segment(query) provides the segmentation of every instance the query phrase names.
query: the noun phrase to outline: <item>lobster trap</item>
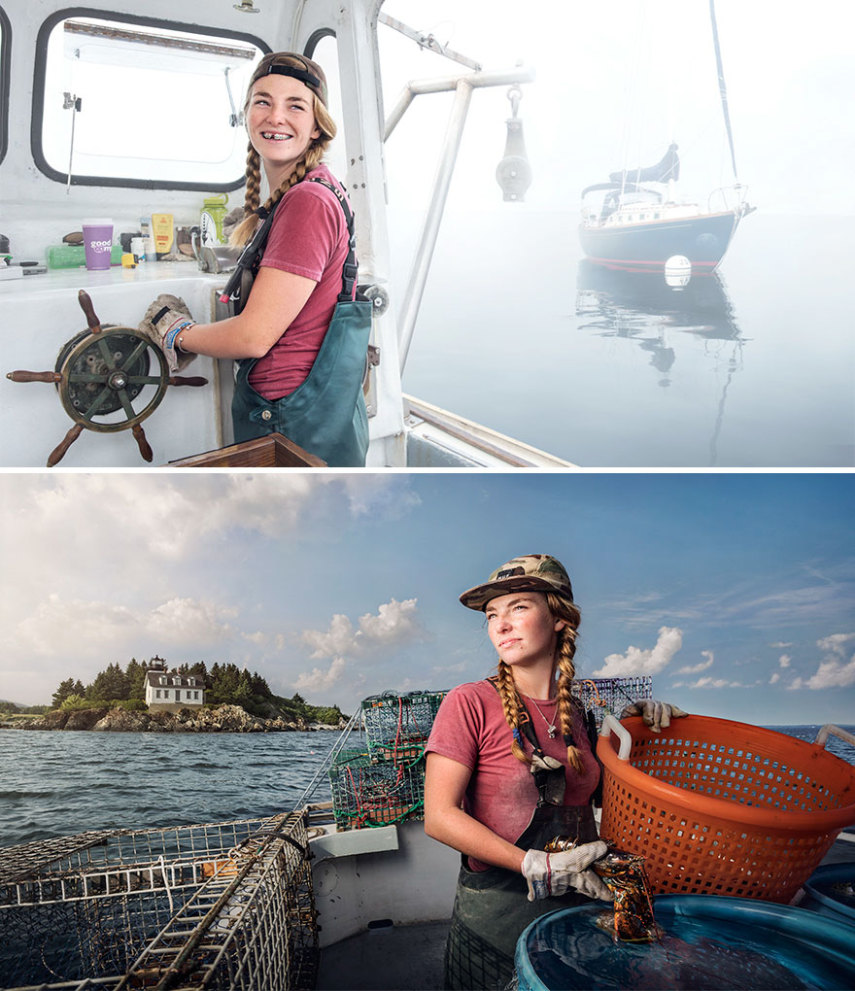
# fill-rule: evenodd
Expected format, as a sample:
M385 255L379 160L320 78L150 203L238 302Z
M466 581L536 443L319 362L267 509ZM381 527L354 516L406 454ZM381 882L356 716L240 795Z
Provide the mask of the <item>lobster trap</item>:
M385 755L375 756L366 750L341 750L330 769L330 779L335 820L338 831L388 825L410 819L423 819L425 761L422 746L414 756L404 757L399 753L392 757Z
M372 757L406 761L421 755L440 705L448 691L414 692L402 695L389 692L362 700L362 714L369 753Z
M70 987L209 989L301 989L314 987L317 968L318 942L305 816L301 813L285 813L272 818L137 831L102 831L0 849L0 986L10 989L36 985L45 989Z
M618 717L623 708L634 701L653 698L651 676L592 679L578 679L573 681L571 690L574 696L583 706L586 712L593 712L598 728L602 723L603 718L607 713Z

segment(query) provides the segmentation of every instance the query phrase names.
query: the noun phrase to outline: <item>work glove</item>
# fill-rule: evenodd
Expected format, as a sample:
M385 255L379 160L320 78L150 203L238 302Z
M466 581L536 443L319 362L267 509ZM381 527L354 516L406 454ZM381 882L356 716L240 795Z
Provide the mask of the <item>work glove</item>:
M592 863L607 853L608 847L604 841L599 840L578 846L570 851L553 853L532 849L528 850L522 863L522 872L528 884L528 900L533 901L547 897L563 895L572 889L590 898L612 901L613 897L606 885L593 871L588 869Z
M175 341L181 332L195 323L185 302L179 297L169 294L160 294L149 306L138 329L161 348L166 358L170 373L174 374L188 365L197 356L192 353L183 353L176 350Z
M669 727L672 718L686 717L687 713L675 705L660 701L646 699L636 701L626 706L621 713L620 719L630 716L642 716L644 723L655 732L659 732L661 728Z

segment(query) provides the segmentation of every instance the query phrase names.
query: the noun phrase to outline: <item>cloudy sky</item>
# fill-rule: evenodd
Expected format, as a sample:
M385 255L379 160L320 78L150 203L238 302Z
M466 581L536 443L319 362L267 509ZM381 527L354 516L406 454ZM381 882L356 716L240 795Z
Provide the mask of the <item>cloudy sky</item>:
M717 184L732 182L719 97L708 0L598 0L597 4L555 0L538 6L538 17L513 0L387 0L382 10L493 70L511 68L519 61L535 69L537 81L525 87L519 110L535 180L521 209L577 209L580 190L621 168L656 163L674 138L680 146L683 193L704 198ZM808 7L785 4L774 7L760 0L716 0L716 13L740 180L749 187L749 201L767 214L855 214L855 192L848 174L855 155L855 131L849 100L855 88L855 43L852 32L843 28L842 0L814 0ZM470 110L470 126L460 151L459 169L473 178L469 183L455 178L449 205L484 207L502 203L492 174L504 147L505 119L511 114L505 87L475 92ZM407 162L403 178L391 167L391 203L414 202L433 177L451 98L419 97L385 149L390 163ZM393 106L406 79L455 74L455 65L381 29L387 111Z
M0 697L24 703L48 702L62 678L89 680L106 664L160 655L172 663L230 661L262 674L275 692L353 711L360 698L386 690L440 689L488 675L495 661L480 616L457 603L457 595L518 553L551 552L567 564L583 616L577 666L586 677L652 673L656 693L696 712L766 724L852 722L855 699L855 535L850 524L855 480L848 474L647 474L335 473L293 474L141 473L7 473L0 476L0 543L4 586L0 604Z

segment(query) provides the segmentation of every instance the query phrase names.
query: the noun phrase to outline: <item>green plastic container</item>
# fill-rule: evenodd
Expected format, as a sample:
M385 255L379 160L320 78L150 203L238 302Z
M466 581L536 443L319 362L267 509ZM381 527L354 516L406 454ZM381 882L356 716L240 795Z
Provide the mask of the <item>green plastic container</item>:
M55 269L85 267L85 247L81 245L74 245L62 244L48 247L46 254L48 268ZM114 244L111 249L111 265L121 265L122 249L121 244Z

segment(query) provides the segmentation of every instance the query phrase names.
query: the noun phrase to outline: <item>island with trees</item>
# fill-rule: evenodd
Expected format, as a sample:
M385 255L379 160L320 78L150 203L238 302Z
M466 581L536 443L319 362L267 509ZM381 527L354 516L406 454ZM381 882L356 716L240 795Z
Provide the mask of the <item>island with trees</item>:
M113 662L99 672L89 685L74 677L63 678L53 695L50 705L21 706L9 701L0 701L0 725L6 728L41 729L88 729L109 731L240 732L299 731L343 728L349 718L336 706L312 706L298 693L289 698L274 695L263 677L231 663L215 663L209 669L204 662L179 665L168 673L192 679L204 687L204 705L172 706L173 711L158 711L159 707L146 704L146 677L151 665L132 659L125 667Z

